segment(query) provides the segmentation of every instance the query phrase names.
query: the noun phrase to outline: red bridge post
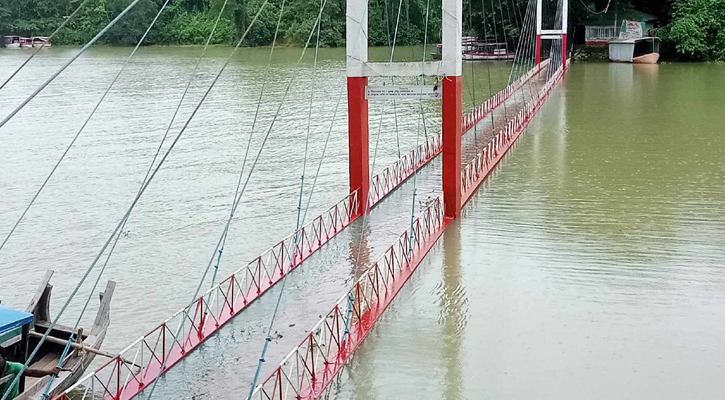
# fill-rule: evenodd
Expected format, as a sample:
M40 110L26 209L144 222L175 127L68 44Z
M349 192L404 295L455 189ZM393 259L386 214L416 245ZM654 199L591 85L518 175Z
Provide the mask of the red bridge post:
M357 209L353 210L353 218L367 212L370 179L369 164L369 135L368 102L366 98L366 88L368 84L368 79L362 68L368 59L367 26L368 1L348 1L346 7L346 47L347 69L348 119L350 193L358 190L357 203Z
M445 217L451 219L457 218L460 214L461 206L461 141L462 119L462 23L462 4L460 0L443 0L442 5L443 22L442 43L442 71L444 76L442 84L442 139L443 169L442 173Z
M360 215L366 213L370 178L369 169L369 142L368 101L365 97L365 91L368 81L368 77L347 77L348 104L349 158L350 192L352 192L359 189L357 207L353 215Z
M447 76L443 78L442 121L443 186L445 217L453 219L459 216L461 208L461 149L462 79L459 74L458 76Z

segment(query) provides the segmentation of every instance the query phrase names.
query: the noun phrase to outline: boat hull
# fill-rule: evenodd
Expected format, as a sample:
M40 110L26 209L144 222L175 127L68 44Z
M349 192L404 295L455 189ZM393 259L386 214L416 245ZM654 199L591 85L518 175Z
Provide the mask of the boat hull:
M11 49L19 49L20 47L20 43L11 43L9 44L5 44L5 47Z
M82 377L85 371L92 362L104 341L109 323L110 304L115 287L115 282L109 281L105 291L100 294L100 306L90 332L57 324L51 324L50 307L50 301L52 286L49 282L53 272L48 270L27 311L34 315L34 324L29 335L31 348L35 347L43 335L48 333L47 340L42 344L30 367L45 369L56 366L65 347L67 338L73 333L77 334L75 347L71 348L63 365L64 369L51 383L51 375L40 378L24 377L24 390L13 400L37 400L43 396L47 387L49 398L57 397ZM78 337L83 337L82 341L78 342ZM53 325L52 330L47 331Z
M53 44L47 43L45 45L37 43L36 43L31 47L37 48L41 47L45 48L49 48L53 46L51 45Z
M657 64L660 57L660 53L649 53L651 54L647 54L633 58L632 62L636 64Z

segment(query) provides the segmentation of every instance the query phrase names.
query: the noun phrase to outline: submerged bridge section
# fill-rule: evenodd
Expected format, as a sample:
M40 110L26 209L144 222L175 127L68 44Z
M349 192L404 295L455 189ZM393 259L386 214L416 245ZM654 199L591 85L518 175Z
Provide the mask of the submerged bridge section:
M350 176L350 194L319 216L286 237L128 346L112 359L55 399L83 398L130 399L136 396L288 275L357 219L364 215L441 153L443 198L434 198L425 210L361 276L304 338L254 390L253 399L316 399L325 393L346 362L452 220L459 216L462 207L510 149L566 70L566 36L562 28L541 33L541 7L537 9L537 31L533 54L536 61L513 82L501 91L465 114L461 113L461 2L454 0L443 0L443 60L439 63L420 63L405 65L367 62L367 2L348 2L348 85ZM375 176L370 177L369 158L368 100L365 96L369 74L376 76L412 76L441 74L442 82L443 129ZM475 141L468 150L476 155L470 161L462 163L462 135L478 127L485 118L506 104L513 105L514 112L490 134L491 140L482 145ZM560 47L553 45L549 60L541 61L542 39L553 39Z

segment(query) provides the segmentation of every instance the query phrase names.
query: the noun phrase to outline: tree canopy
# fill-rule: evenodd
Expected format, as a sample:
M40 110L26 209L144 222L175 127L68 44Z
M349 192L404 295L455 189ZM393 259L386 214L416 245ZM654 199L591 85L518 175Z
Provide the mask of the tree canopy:
M659 34L674 45L679 53L695 59L722 60L725 56L725 0L570 0L571 26L606 8L624 11L634 9L661 17L663 22ZM440 42L441 24L441 0L369 0L369 42L371 46L390 45L397 24L398 28L396 43L401 45L420 44L423 40L428 9L428 42ZM224 0L172 0L146 40L146 44L203 44L210 33ZM519 34L529 0L463 0L464 19L463 24L464 34L505 41L513 46ZM81 4L83 0L0 0L0 34L48 35ZM56 44L80 44L87 41L133 0L90 0L80 13L57 35ZM285 0L285 10L280 28L279 38L284 44L303 44L317 16L321 0ZM165 0L141 0L138 5L104 36L101 42L114 45L131 45L136 43ZM265 0L229 0L212 39L211 44L231 44L243 34ZM345 41L345 0L327 0L322 18L320 43L324 46L343 46ZM268 45L272 41L282 0L270 0L249 34L244 45L253 46ZM554 10L556 0L544 0L544 9ZM544 12L549 24L553 21L553 12Z

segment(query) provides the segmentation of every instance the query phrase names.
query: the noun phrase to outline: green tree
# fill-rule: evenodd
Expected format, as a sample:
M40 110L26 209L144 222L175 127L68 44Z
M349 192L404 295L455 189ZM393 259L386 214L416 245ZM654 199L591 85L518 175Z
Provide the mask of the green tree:
M678 52L695 59L714 60L725 60L725 0L677 0L674 5L672 13L672 21L660 32L665 38L674 41Z

